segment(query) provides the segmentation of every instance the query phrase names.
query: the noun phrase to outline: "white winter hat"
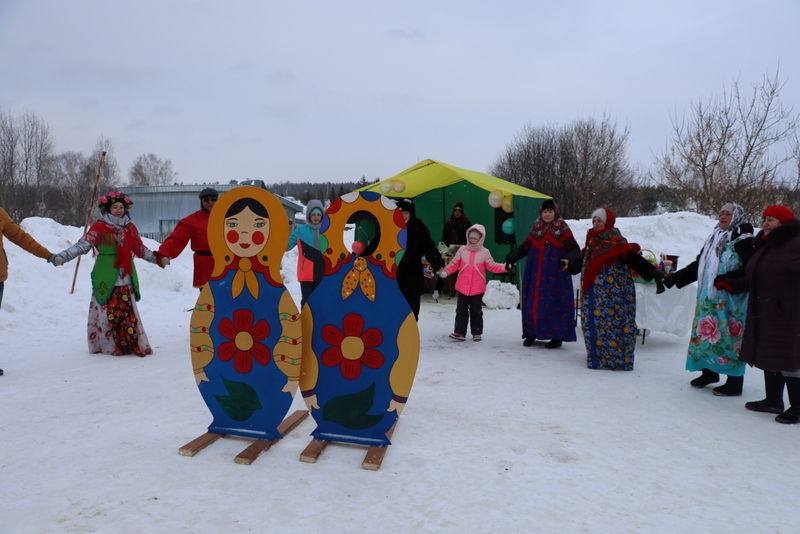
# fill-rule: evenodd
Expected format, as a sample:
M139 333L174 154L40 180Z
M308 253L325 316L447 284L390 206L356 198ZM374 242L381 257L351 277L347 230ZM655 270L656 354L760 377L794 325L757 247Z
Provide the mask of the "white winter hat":
M591 214L591 218L597 217L598 218L604 223L608 222L607 221L607 214L605 209L603 208L598 208Z

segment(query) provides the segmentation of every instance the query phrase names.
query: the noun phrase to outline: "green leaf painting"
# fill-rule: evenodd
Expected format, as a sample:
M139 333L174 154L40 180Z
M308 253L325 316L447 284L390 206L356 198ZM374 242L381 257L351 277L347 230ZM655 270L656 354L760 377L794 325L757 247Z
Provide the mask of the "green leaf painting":
M227 390L230 395L215 395L215 397L226 414L233 419L237 421L244 421L250 418L256 410L263 408L254 389L245 383L228 380L223 377L223 381Z
M383 414L375 415L371 415L366 412L373 406L375 386L372 384L366 389L360 392L355 393L334 398L327 402L323 408L323 416L325 420L337 423L347 428L354 429L364 429L375 425L383 418Z

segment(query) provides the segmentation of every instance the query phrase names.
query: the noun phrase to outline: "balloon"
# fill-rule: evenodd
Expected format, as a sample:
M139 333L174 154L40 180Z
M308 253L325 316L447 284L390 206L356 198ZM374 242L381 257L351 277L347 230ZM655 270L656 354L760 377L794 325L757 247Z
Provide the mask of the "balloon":
M489 194L488 198L488 202L491 207L496 208L500 207L503 199L503 195L502 191L498 190L494 190Z
M391 182L382 182L379 187L381 193L386 194L390 193L392 190L392 186Z
M404 191L405 189L405 184L401 181L397 180L399 181L394 181L392 184L392 188L395 192L400 193Z
M352 250L354 254L359 255L364 251L365 247L364 243L358 240L357 240L353 242L352 246Z
M510 218L503 221L501 228L504 234L508 235L512 235L514 232L514 222L513 218Z
M501 202L501 207L504 212L508 213L512 213L513 211L513 199L512 195L507 195L509 196L504 197Z

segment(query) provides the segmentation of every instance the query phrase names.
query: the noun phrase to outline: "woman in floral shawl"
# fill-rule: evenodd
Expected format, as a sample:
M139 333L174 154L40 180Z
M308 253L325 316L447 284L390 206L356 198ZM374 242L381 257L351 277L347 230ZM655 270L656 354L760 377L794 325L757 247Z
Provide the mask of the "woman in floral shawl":
M511 272L511 265L520 259L527 258L520 292L521 301L523 346L532 346L536 339L551 340L544 346L551 349L560 347L563 341L576 341L572 277L567 270L567 264L570 259L575 260L579 253L579 247L569 227L560 214L558 207L552 199L547 199L541 205L540 214L525 241L506 257L506 269Z
M695 261L665 278L665 284L669 287L676 285L681 288L697 280L697 300L686 362L686 370L703 372L689 383L693 386L700 388L719 381L719 374L727 375L726 384L713 388L713 394L720 396L738 396L742 394L743 377L746 366L739 358L747 311L747 293L733 294L729 284L725 281L725 277L743 273L745 264L754 251L752 240L753 227L746 221L746 214L742 207L732 202L728 202L721 207L718 217L718 223L706 241Z
M50 261L58 266L94 249L97 257L91 273L92 291L88 320L88 341L90 352L114 355L134 354L142 357L153 353L140 320L136 303L140 298L138 277L133 261L133 255L152 263L157 263L153 252L142 243L136 227L130 220L129 211L134 202L121 191L110 193L97 199L100 216L78 242L65 250L51 256Z
M616 218L614 212L607 208L599 208L592 213L592 227L587 233L586 242L580 258L582 278L581 303L581 324L587 352L587 366L592 369L633 370L637 327L635 323L635 292L631 269L635 270L646 280L655 279L659 284L664 275L638 253L640 249L638 244L628 242L614 226Z

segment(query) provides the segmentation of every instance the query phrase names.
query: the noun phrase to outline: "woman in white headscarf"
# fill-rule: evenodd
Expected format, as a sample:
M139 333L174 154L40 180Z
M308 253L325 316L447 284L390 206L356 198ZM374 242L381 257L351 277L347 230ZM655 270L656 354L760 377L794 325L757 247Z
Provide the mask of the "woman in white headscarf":
M724 276L743 272L745 264L753 252L752 238L753 228L747 221L743 207L728 201L720 209L717 224L694 262L665 278L664 283L668 287L675 285L681 288L693 282L698 281L696 306L685 368L690 371L702 371L701 375L690 382L692 386L700 388L720 380L720 374L727 375L726 383L712 389L715 396L739 396L742 392L743 378L746 366L739 358L747 311L747 293L734 293Z

